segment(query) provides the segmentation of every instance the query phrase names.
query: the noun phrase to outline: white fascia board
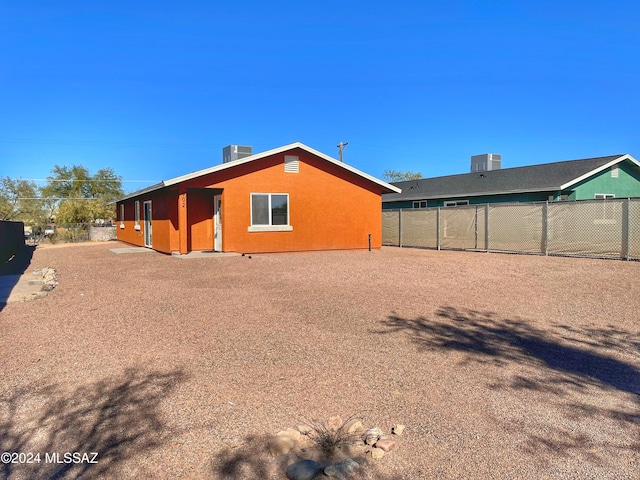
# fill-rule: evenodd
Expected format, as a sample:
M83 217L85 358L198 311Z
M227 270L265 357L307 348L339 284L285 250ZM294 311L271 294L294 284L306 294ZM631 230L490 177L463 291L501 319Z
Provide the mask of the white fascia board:
M236 166L240 165L286 151L296 147L296 143L288 145L235 160L204 169L184 175L165 181L164 184L168 186L209 174L224 170Z
M640 163L628 153L617 158L612 161L597 168L581 176L576 178L565 184L560 186L559 190L563 190L592 176L608 168L625 160L629 160L637 166L640 167Z
M287 145L263 152L247 157L218 165L165 181L163 186L168 186L227 169L263 158L281 153L298 148L302 149L331 163L366 179L396 193L400 193L401 189L378 179L361 171L343 163L305 145L299 142L295 142Z
M131 193L126 195L119 199L109 203L110 204L114 204L120 202L151 192L165 187L164 182L160 182L153 185Z
M378 179L357 169L335 159L329 156L298 142L295 145L337 166L345 169L353 173L396 193L402 193L400 188Z

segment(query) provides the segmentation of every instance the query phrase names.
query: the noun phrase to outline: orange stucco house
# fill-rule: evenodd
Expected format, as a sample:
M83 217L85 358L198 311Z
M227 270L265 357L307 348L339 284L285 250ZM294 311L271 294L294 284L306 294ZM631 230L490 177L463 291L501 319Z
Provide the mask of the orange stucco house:
M169 254L184 254L194 251L212 251L246 253L286 252L318 250L380 248L382 243L381 194L401 191L395 187L300 143L299 142L218 165L169 180L130 194L117 201L117 238L130 244L148 247Z

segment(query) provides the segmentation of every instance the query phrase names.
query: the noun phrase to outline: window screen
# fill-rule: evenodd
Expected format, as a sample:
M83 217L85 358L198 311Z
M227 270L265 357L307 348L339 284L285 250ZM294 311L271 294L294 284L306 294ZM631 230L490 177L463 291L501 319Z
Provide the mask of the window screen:
M281 225L289 225L288 210L288 194L260 194L256 193L251 195L251 224L255 226L268 225L266 226Z

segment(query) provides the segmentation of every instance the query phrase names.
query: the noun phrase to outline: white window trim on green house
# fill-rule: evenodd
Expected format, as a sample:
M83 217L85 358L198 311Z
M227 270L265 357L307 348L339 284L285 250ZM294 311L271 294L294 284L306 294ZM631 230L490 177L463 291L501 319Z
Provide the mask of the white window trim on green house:
M412 207L415 209L422 208L427 208L427 201L425 200L423 201L413 201Z
M445 201L444 203L444 207L469 206L469 201L467 200L457 200L455 201Z
M607 224L617 224L620 216L620 212L616 212L616 202L606 202L606 200L611 199L615 199L615 194L607 193L594 193L594 199L599 200L603 200L601 214L600 218L594 219L594 224L600 224L598 225Z
M290 225L289 198L289 194L285 193L256 193L250 193L251 199L251 224L248 228L248 232L277 232L292 231L293 227ZM286 214L285 223L279 223L274 216L274 212L273 201L275 197L286 197ZM264 203L265 198L268 201Z

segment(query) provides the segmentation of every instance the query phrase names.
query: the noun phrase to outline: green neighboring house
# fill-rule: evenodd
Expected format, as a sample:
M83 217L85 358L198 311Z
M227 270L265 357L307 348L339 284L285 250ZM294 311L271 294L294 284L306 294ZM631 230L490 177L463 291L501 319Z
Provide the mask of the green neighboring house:
M443 207L492 203L552 201L640 197L640 163L629 154L609 156L494 170L391 183L402 189L401 193L383 194L383 209Z

